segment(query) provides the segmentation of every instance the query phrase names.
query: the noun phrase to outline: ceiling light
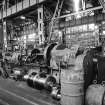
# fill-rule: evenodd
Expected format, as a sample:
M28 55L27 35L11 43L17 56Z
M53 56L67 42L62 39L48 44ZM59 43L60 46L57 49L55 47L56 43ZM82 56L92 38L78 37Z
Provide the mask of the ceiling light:
M20 18L24 20L25 19L27 18L24 16L20 16Z

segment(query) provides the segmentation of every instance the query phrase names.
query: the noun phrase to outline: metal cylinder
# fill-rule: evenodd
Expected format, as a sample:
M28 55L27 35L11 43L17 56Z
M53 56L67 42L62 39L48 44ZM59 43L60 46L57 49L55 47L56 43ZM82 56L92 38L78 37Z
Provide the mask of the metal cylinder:
M45 74L46 73L41 73L37 74L33 79L33 81L34 87L35 87L39 89L45 88L46 89L51 91L51 90L53 86L56 82L56 80L53 76Z
M62 95L61 100L61 104L64 105L83 105L84 99L84 73L83 64L84 56L86 55L82 54L80 56L79 54L76 58L73 66L69 66L68 69L61 69L61 97Z
M34 70L33 72L29 72L28 76L27 83L29 86L34 87L33 80L33 79L37 74Z
M92 84L94 85L90 85L87 90L86 93L86 105L105 105L105 87L99 84Z
M46 75L44 74L37 74L33 79L33 83L35 88L40 89L44 89L44 85L46 82Z
M64 105L83 105L84 92L83 87L84 82L83 75L84 75L82 70L81 72L79 71L73 71L71 67L71 70L65 69L66 70L61 70L61 97L62 95L61 100L61 104Z

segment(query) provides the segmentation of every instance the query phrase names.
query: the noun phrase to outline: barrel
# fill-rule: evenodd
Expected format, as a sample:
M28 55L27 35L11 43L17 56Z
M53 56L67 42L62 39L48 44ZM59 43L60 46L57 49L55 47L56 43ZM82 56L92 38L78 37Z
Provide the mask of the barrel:
M84 77L83 71L75 71L71 69L73 68L69 69L61 70L61 104L64 105L83 105L84 91L83 86L84 88L83 84L84 86L84 81L83 77Z
M86 99L86 105L105 105L105 100L104 102L105 98L105 87L99 84L93 84L89 86L86 92L86 96L85 101Z

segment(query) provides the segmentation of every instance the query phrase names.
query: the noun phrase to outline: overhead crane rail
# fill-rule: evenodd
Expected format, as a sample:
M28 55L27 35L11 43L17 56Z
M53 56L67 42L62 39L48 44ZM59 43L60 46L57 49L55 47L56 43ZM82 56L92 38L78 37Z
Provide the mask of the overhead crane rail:
M75 16L75 15L81 14L81 15L85 13L87 13L91 11L95 11L95 10L98 10L103 8L103 10L104 10L104 8L105 6L104 6L104 3L100 2L100 4L103 4L101 6L93 7L93 8L90 8L85 10L82 10L83 11L75 12L75 13L71 13L66 15L60 16L60 12L61 12L62 7L64 0L62 0L60 1L60 0L58 0L52 20L51 21L50 35L49 35L48 44L51 41L51 38L52 38L53 28L54 27L54 23L57 19L65 18L65 17ZM102 0L99 0L99 1L102 1ZM104 2L104 1L103 2ZM103 11L104 12L104 11Z
M101 6L97 6L99 7L96 7L88 9L81 11L73 13L72 13L58 17L54 18L55 19L59 19L72 16L85 13L88 12L98 10L104 8Z

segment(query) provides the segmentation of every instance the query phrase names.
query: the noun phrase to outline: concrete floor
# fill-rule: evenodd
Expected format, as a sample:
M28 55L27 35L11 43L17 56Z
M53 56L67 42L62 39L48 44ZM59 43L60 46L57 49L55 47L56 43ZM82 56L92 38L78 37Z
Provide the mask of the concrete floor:
M16 81L9 79L4 79L0 77L0 105L59 105L60 102L56 101L51 98L50 94L46 92L43 90L38 90L31 88L28 86L27 85L25 82Z

